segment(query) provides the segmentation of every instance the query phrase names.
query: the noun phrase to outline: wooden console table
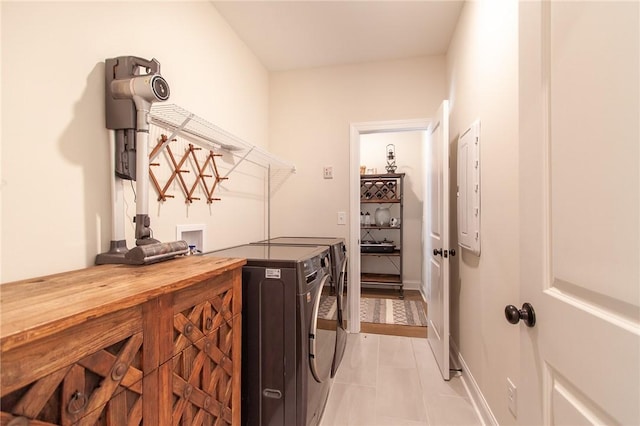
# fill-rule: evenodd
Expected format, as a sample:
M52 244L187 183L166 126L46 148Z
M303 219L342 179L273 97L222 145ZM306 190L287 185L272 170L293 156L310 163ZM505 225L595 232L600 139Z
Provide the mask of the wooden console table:
M147 266L106 265L0 285L1 408L0 425L140 425L160 425L183 424L240 424L241 318L241 274L245 259L190 256Z

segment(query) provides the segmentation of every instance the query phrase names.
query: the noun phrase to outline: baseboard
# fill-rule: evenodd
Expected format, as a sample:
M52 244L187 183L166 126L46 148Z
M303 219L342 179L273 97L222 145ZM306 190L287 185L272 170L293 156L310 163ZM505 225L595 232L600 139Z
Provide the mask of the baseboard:
M498 423L471 372L459 351L453 339L450 339L450 346L451 362L455 369L461 370L461 376L462 382L476 412L484 425L498 426Z
M421 286L421 282L420 281L410 280L403 280L403 286L404 290L420 290Z

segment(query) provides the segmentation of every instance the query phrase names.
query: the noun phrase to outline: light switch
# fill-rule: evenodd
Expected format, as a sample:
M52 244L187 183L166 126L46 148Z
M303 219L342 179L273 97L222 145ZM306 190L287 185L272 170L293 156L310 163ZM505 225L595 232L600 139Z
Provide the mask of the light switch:
M323 171L323 175L324 179L332 179L333 177L333 170L332 166L324 166Z
M338 212L337 215L337 224L340 225L346 225L346 212Z

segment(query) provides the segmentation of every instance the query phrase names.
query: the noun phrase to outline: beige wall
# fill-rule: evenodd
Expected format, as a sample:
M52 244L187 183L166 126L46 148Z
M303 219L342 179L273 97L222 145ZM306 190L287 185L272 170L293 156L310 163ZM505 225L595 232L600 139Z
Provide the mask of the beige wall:
M268 73L208 2L2 2L2 187L2 282L84 267L93 264L96 253L107 250L111 234L109 152L104 119L104 58L129 55L158 59L171 89L171 102L186 108L254 144L266 146L268 139ZM155 237L163 241L174 241L176 224L206 224L207 248L215 248L264 237L264 170L241 165L219 194L224 199L209 207L203 200L186 207L182 196L158 206L153 189L150 193L151 226ZM135 214L131 186L125 185L128 218ZM128 222L126 229L132 246L133 228ZM223 161L220 168L229 168Z
M442 55L376 63L370 63L272 73L270 88L270 150L298 164L298 171L274 191L272 235L306 235L310 233L348 238L348 225L337 225L337 211L349 212L349 123L433 117L446 94L445 60ZM322 168L326 165L333 165L334 179L323 180Z
M478 1L465 3L447 58L447 72L451 110L450 123L451 153L456 153L458 136L476 119L481 120L481 219L482 249L481 256L477 257L465 251L454 258L451 281L451 314L452 336L465 362L500 424L515 424L515 419L507 409L506 378L510 377L517 386L519 373L519 328L506 323L503 312L505 305L519 303L518 170L518 64L517 2ZM455 235L455 204L452 204L452 231ZM455 201L455 185L452 185L451 199ZM455 180L455 155L451 174ZM456 277L456 261L460 275Z

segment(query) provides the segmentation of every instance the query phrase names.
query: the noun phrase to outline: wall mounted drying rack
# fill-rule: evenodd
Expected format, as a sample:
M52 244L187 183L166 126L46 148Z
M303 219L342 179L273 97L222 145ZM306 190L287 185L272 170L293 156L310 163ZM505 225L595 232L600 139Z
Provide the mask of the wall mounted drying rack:
M294 174L296 170L294 165L281 159L262 148L249 143L241 139L200 117L174 104L161 104L152 104L149 116L152 124L172 132L153 153L150 157L151 163L175 137L179 135L188 139L198 146L207 149L217 148L225 151L234 157L239 159L227 172L223 177L216 176L216 181L226 179L239 165L245 161L267 169L267 239L271 239L271 172L275 169L287 171ZM210 193L208 198L213 199Z
M241 139L200 117L174 104L154 104L151 109L150 114L151 123L155 125L173 132L167 139L166 145L178 135L188 138L194 143L206 149L217 148L225 151L239 159L225 175L226 178L244 161L269 169L287 169L294 173L296 170L295 166L281 159L262 148L249 143ZM156 151L156 157L163 150L164 146ZM153 161L155 157L149 159Z

